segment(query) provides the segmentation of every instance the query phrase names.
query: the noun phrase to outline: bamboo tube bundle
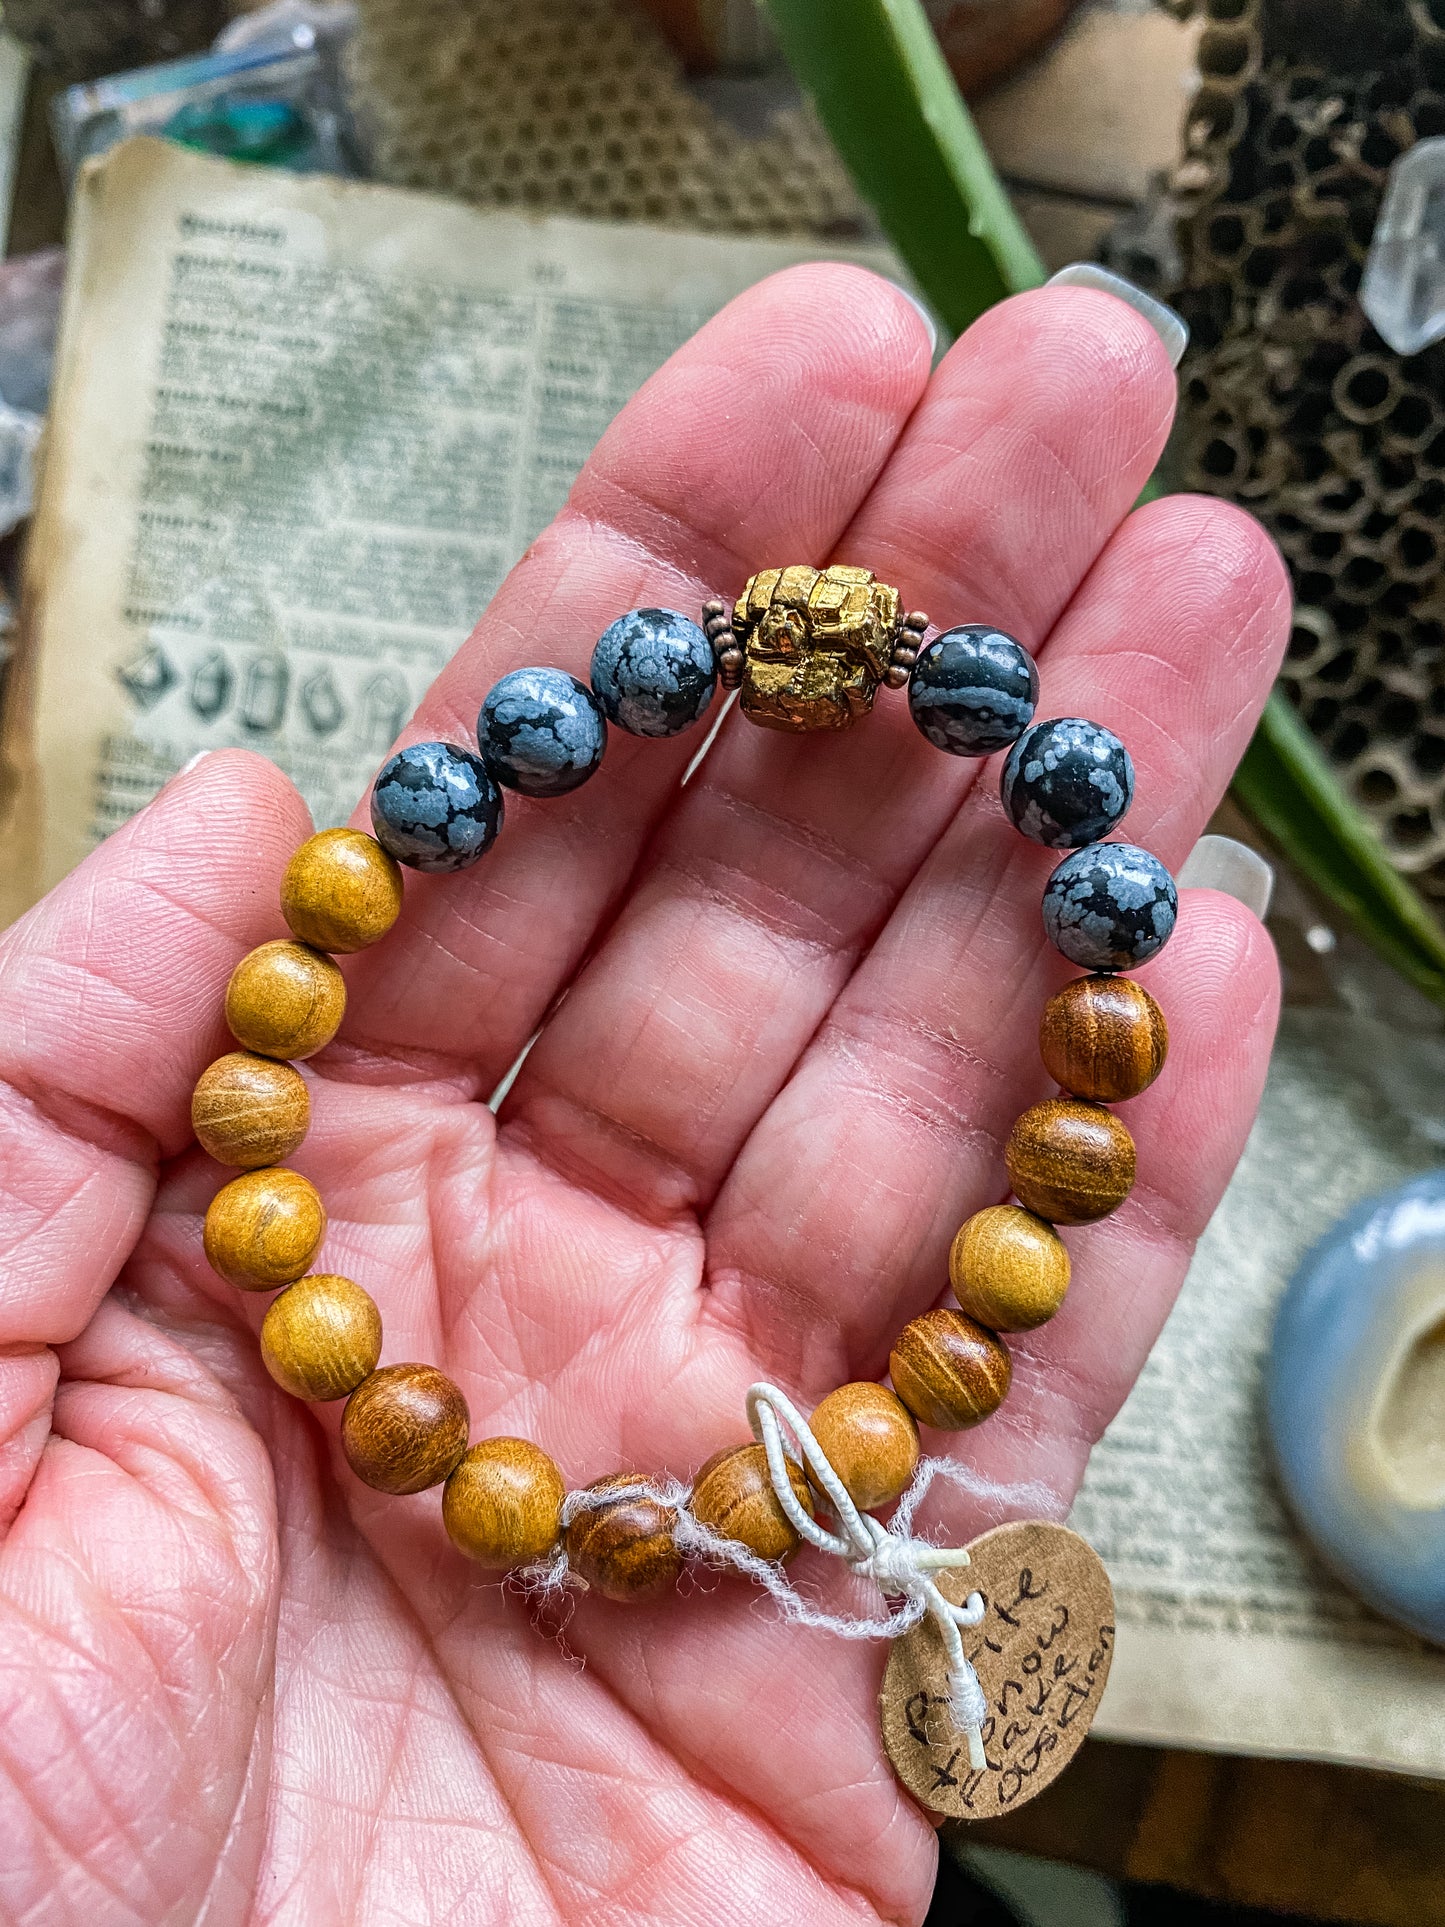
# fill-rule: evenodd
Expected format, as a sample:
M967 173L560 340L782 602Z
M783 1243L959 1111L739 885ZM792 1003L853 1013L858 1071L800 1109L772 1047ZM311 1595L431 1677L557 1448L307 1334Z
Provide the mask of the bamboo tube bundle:
M1396 864L1439 904L1445 904L1445 342L1405 360L1379 339L1358 303L1360 281L1390 167L1417 139L1445 133L1445 0L1177 0L1170 12L1201 15L1200 84L1186 111L1178 163L1150 208L1124 222L1108 258L1179 307L1192 331L1181 375L1181 417L1170 454L1176 483L1239 500L1266 522L1290 565L1299 605L1282 679L1289 696Z

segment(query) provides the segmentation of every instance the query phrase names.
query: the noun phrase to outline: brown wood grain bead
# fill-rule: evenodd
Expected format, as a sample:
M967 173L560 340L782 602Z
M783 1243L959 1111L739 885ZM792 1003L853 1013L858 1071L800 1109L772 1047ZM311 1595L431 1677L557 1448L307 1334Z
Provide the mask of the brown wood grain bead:
M382 1349L382 1323L376 1304L366 1291L348 1278L332 1274L315 1274L299 1280L272 1302L263 1321L260 1338L263 1360L272 1378L293 1396L317 1403L350 1395L375 1369Z
M1049 999L1041 1019L1040 1048L1045 1067L1064 1090L1078 1098L1117 1103L1139 1094L1153 1082L1165 1064L1169 1036L1164 1015L1151 995L1133 979L1112 975L1093 975L1074 980Z
M711 1456L700 1469L693 1483L690 1508L696 1520L721 1536L741 1543L762 1559L786 1560L798 1549L801 1539L774 1494L764 1446L754 1443L726 1448ZM815 1508L803 1469L790 1458L785 1460L792 1491L810 1517Z
M343 1413L341 1439L346 1458L355 1474L370 1486L392 1494L411 1494L440 1483L451 1473L466 1449L470 1414L458 1387L440 1371L424 1364L405 1363L376 1370L351 1393Z
M384 936L396 920L403 902L402 869L372 836L353 829L337 828L318 832L301 845L291 859L281 884L281 909L289 927L298 939L323 951L349 953L366 948Z
M969 1428L987 1418L1006 1397L1012 1375L1009 1350L995 1334L961 1312L940 1307L910 1321L900 1333L890 1358L890 1374L899 1397L918 1421L946 1431Z
M871 1511L898 1498L911 1480L918 1461L920 1448L916 1425L910 1412L893 1392L874 1382L853 1382L834 1389L812 1412L809 1423L815 1437L857 1507Z
M1046 1322L1061 1306L1070 1280L1070 1261L1067 1249L1050 1223L1028 1210L1011 1204L985 1208L969 1218L957 1233L950 1254L950 1284L963 1312L995 1331L1028 1331Z
M1127 1197L1135 1179L1136 1161L1134 1142L1125 1124L1101 1105L1069 1097L1046 1100L1030 1108L1017 1119L1006 1148L1006 1162L1013 1188L1021 1204L1052 1223L1070 1225L1092 1222L1109 1214Z
M443 1517L446 1530L458 1548L486 1569L502 1571L535 1563L547 1557L560 1536L565 1486L551 1457L527 1440L497 1436L470 1447L448 1478L443 1492Z
M309 1126L309 1098L303 1078L288 1064L246 1051L235 1051L218 1058L203 1072L193 1092L191 1111L192 1127L201 1146L218 1162L251 1170L281 1162L298 1148Z
M634 1603L655 1599L672 1590L682 1570L682 1558L672 1536L677 1517L672 1509L644 1496L634 1496L597 1508L579 1511L565 1531L564 1543L570 1565L593 1590L618 1603ZM586 1489L591 1493L638 1483L639 1475L624 1472L596 1481Z
M205 1253L215 1272L239 1289L266 1292L291 1283L305 1274L323 1238L327 1220L321 1197L306 1178L284 1167L272 1167L246 1173L222 1186L207 1209L203 1237Z
M225 1016L234 1036L244 1048L277 1059L304 1059L316 1053L333 1039L344 1014L346 1001L345 981L337 965L323 952L292 940L277 940L261 945L240 960L230 978L225 999Z

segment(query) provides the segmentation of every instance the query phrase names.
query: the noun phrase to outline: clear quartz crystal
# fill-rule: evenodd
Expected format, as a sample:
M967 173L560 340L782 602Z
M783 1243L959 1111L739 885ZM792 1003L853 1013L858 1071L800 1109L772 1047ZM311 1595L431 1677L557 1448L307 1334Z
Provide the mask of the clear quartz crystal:
M1420 140L1393 164L1372 238L1360 290L1360 301L1366 315L1385 342L1400 355L1414 355L1445 335L1445 136Z

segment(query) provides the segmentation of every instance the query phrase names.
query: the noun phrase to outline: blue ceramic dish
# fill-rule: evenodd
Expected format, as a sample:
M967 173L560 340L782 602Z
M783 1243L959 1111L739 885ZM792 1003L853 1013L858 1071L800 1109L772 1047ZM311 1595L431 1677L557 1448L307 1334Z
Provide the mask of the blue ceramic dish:
M1445 1173L1439 1171L1361 1206L1339 1223L1303 1260L1282 1301L1273 1336L1266 1386L1268 1424L1283 1483L1297 1516L1320 1554L1351 1588L1380 1613L1430 1640L1445 1644Z

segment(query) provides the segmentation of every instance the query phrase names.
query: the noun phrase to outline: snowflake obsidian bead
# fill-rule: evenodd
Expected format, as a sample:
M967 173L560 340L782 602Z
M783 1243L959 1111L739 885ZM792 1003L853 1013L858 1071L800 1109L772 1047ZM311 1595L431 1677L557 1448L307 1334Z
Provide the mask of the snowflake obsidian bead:
M1016 829L1032 840L1050 848L1077 848L1100 840L1118 825L1133 801L1134 769L1126 748L1112 732L1083 718L1063 718L1033 725L1018 739L1004 766L1000 785L1003 804Z
M631 611L611 624L596 644L591 663L591 686L608 721L637 736L664 738L679 734L699 721L711 703L718 675L713 647L698 624L674 611L645 607Z
M599 769L606 744L606 722L595 694L576 678L556 668L521 668L501 678L485 698L478 721L478 745L487 766L502 785L532 797L558 797L580 786Z
M909 683L909 705L914 722L930 744L948 753L963 756L984 756L1011 745L1031 723L1038 699L1038 672L1031 656L1015 639L989 625L968 624L941 633L920 652Z
M1091 971L1117 971L1144 963L1162 949L1175 927L1178 896L1173 878L1160 860L1136 845L1100 844L1074 852L1056 867L1046 886L1042 903L1045 930L1051 942L1074 963Z
M427 742L403 749L386 762L374 783L371 802L372 824L377 841L397 861L424 872L455 872L476 861L490 846L501 828L503 809L501 793L481 758L467 749L442 742Z

